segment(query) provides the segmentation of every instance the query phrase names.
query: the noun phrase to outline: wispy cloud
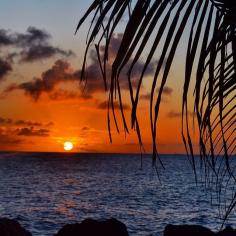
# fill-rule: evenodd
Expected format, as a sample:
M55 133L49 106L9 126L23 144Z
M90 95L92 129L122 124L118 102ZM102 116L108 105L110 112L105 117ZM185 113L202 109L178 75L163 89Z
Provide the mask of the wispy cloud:
M58 89L49 94L49 98L52 100L57 101L71 100L80 99L87 100L92 98L92 96L90 94L73 91L61 89Z
M167 86L165 88L164 86L163 93L165 95L172 95L173 91L173 89ZM158 90L159 92L159 89Z
M18 139L14 137L6 135L1 135L0 133L0 145L14 145L19 144L24 142L24 140L18 138Z
M167 86L163 89L162 95L163 94L165 96L171 96L173 92L173 89ZM150 93L146 93L146 94L141 95L141 99L148 100L150 100L151 96L151 94ZM157 92L159 92L159 88L158 87Z
M44 137L48 137L50 132L50 130L46 129L34 129L32 126L31 128L25 127L26 128L22 128L17 130L16 129L17 135L22 136L33 136Z
M99 103L97 106L98 109L108 109L108 102L106 101L102 101L104 102ZM114 109L120 109L120 106L118 102L116 100L113 105L114 105ZM123 103L123 109L126 110L130 109L130 106L127 104Z
M0 117L0 125L11 124L13 123L13 120L9 118L6 118Z
M0 117L0 146L9 145L15 145L32 142L28 140L23 138L20 138L20 136L24 137L28 136L29 137L48 137L50 136L51 128L55 124L52 122L47 122L43 123L34 121L20 120L15 120L10 118L6 118Z
M19 144L23 142L23 140L16 137L12 136L13 135L8 133L10 132L8 132L4 129L0 127L0 146L3 145L14 145Z
M41 127L50 127L54 125L54 123L52 121L45 123L35 121L21 120L23 119L17 120L16 120L9 118L0 117L0 125L4 125L19 126L25 126L34 127L32 126Z
M181 118L182 117L182 113L177 111L173 111L173 110L169 112L165 115L169 118ZM191 116L194 116L194 113L189 111L188 110L188 114Z
M2 81L8 73L12 71L12 67L10 63L11 62L9 62L5 60L2 60L0 57L0 81Z

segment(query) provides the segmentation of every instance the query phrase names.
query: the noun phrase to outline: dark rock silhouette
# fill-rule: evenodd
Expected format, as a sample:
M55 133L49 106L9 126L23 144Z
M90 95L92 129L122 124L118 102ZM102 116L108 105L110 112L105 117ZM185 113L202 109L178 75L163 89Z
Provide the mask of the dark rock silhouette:
M115 219L111 219L103 221L98 221L91 219L85 219L82 223L72 224L68 224L63 227L55 236L128 236L128 234L126 226L121 222Z
M223 230L217 233L213 232L209 229L205 227L198 225L174 225L168 224L170 225L167 225L164 231L164 236L236 236L236 229L235 231L232 227L228 226Z
M231 227L230 226L226 226L226 228L218 233L217 236L236 236L236 230L235 230Z
M5 218L0 218L0 235L3 236L32 236L30 232L26 231L16 220L13 220Z
M174 225L168 224L165 228L164 232L164 236L215 236L216 234L207 228L202 226L196 225Z

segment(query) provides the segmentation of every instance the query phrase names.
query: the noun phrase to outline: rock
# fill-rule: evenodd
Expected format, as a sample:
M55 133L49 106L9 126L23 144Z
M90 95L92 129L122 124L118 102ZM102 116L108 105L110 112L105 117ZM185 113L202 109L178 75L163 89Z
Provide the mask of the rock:
M216 236L217 234L213 232L209 229L205 227L197 225L172 225L170 224L166 226L164 232L164 236Z
M226 226L225 229L217 233L217 236L236 236L236 231L230 226Z
M85 219L82 223L72 224L68 224L63 227L55 236L128 236L128 234L126 226L121 222L115 219L111 219L103 221L98 221L91 219Z
M3 236L31 236L31 233L27 231L15 220L13 220L5 218L0 218L0 235Z

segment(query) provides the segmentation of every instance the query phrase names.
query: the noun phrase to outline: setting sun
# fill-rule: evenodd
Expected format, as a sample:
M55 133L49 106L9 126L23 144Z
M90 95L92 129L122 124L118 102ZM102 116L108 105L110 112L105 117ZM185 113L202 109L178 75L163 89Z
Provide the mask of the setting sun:
M73 144L70 142L65 142L64 145L64 149L65 151L69 151L73 149Z

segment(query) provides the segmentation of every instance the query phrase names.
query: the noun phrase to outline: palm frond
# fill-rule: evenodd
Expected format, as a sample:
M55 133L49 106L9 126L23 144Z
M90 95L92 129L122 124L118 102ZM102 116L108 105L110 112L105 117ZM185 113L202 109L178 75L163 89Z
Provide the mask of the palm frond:
M116 121L113 104L117 94L124 127L124 131L129 131L122 103L122 90L120 86L120 74L130 60L127 76L132 107L131 118L131 128L136 129L140 144L142 144L141 131L139 125L137 113L140 97L140 93L146 71L149 65L157 53L161 56L156 64L155 72L150 90L150 118L153 147L153 159L155 164L158 151L157 136L159 111L163 93L174 58L178 47L184 34L188 36L185 66L185 76L182 101L182 137L189 158L196 175L196 157L192 143L189 108L190 84L195 80L194 95L194 106L193 110L196 117L199 134L199 142L200 158L206 179L212 184L214 178L219 194L222 190L225 179L235 180L234 173L233 156L235 156L236 142L235 119L236 105L236 4L234 0L140 0L95 0L79 23L76 32L89 15L93 14L92 20L89 32L82 71L82 79L85 79L86 61L89 48L95 42L98 59L104 80L105 88L109 90L109 109L111 108L114 120ZM123 34L123 38L113 63L111 77L107 78L106 67L109 56L109 46L112 36L122 20L128 17ZM137 85L132 85L132 73L135 66L145 52L146 58ZM105 40L105 49L102 55L100 51L100 46ZM110 132L110 111L108 111L108 126ZM235 206L235 197L230 206ZM157 83L161 83L157 93ZM188 25L191 30L186 31ZM196 73L193 71L196 65Z

